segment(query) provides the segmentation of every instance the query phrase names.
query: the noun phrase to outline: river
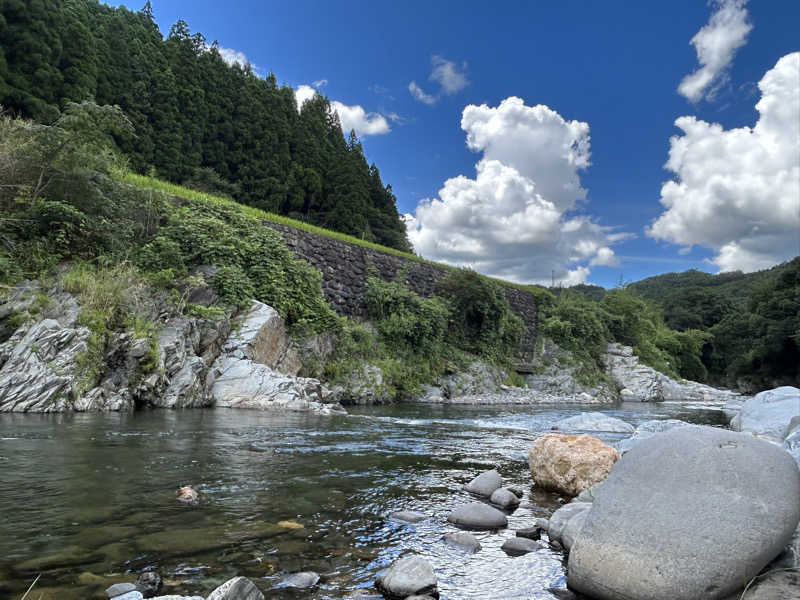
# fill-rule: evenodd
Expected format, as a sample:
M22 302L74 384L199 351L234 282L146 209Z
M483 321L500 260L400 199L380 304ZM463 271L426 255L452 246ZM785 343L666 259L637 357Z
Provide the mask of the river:
M527 448L557 420L581 412L578 406L495 407L402 405L387 407L352 408L348 417L323 417L229 409L141 412L130 414L0 414L0 598L19 599L37 574L42 573L33 598L68 600L100 597L111 579L102 580L95 576L157 569L165 579L165 593L207 594L222 581L238 574L252 578L270 598L344 598L360 588L370 589L377 573L401 555L415 551L429 560L436 570L442 599L553 599L547 588L564 586L562 555L547 548L515 559L504 555L499 546L518 528L532 525L537 516L548 516L558 505L558 496L532 488L527 463ZM454 505L473 499L459 487L480 472L496 466L508 482L522 485L526 491L522 506L509 517L509 530L477 534L484 548L475 555L465 555L442 544L441 537L449 528L445 518ZM725 422L720 410L671 404L636 404L596 409L632 423L667 418L717 425ZM319 572L323 578L313 592L275 588L286 574L307 570ZM415 525L394 522L386 516L400 509L420 510L431 517ZM175 489L188 484L203 496L199 506L187 506L175 500ZM621 436L598 434L607 442Z

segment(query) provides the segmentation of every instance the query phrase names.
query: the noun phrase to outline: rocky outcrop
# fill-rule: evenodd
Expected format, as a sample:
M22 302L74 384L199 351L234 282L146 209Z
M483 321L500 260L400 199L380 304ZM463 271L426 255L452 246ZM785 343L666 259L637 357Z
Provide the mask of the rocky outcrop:
M391 401L384 380L382 370L378 366L366 364L348 375L341 384L336 386L332 389L333 397L343 405L364 405L383 404Z
M714 402L724 403L741 397L738 393L719 389L691 381L676 381L650 367L640 363L632 348L615 344L608 344L604 359L607 375L614 381L618 388L622 401L638 401L649 402L672 401Z
M568 585L575 590L597 599L633 598L698 600L724 598L741 587L773 559L788 544L800 519L800 473L791 457L778 446L753 437L709 427L680 427L654 436L636 445L614 468L606 481L600 486L571 549L568 567Z
M604 480L619 457L617 450L605 444L597 438L587 435L546 434L535 441L529 451L529 464L533 480L542 488L571 496L576 496L593 485Z
M531 366L536 373L525 375L524 379L528 388L553 397L562 398L562 402L577 402L581 403L606 402L615 402L618 398L617 390L604 381L599 381L593 385L583 384L578 375L580 367L572 353L561 348L549 339L543 339Z
M553 395L533 389L501 385L497 392L446 398L442 396L440 388L424 387L422 395L414 400L417 402L435 404L488 405L526 405L559 404L567 403L592 405L604 403L604 399L586 394L571 396Z
M77 298L56 286L45 294L37 282L25 282L13 289L0 306L0 323L7 339L0 346L0 412L128 411L137 408L186 408L218 406L317 412L330 415L344 410L330 398L328 390L316 379L295 377L301 363L278 313L264 303L256 302L233 322L228 318L204 319L180 315L170 309L159 312L156 298L150 298L150 320L156 324L157 334L139 338L131 330L111 333L102 358L90 357L101 364L87 365L91 330L80 324L81 307ZM37 300L46 306L33 311Z

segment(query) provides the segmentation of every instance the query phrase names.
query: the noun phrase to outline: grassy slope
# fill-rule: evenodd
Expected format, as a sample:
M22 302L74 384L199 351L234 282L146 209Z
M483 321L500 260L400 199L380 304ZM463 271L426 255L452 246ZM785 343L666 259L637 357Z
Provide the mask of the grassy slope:
M249 216L294 228L359 246L422 263L426 263L450 270L458 270L454 266L428 260L422 257L395 249L370 242L345 234L326 229L297 220L265 211L261 209L237 203L232 200L197 191L151 177L126 172L121 178L123 182L141 189L148 189L172 195L180 198L220 204L226 206L235 206ZM515 287L527 291L531 291L531 286L523 285L490 277L486 277L502 285Z

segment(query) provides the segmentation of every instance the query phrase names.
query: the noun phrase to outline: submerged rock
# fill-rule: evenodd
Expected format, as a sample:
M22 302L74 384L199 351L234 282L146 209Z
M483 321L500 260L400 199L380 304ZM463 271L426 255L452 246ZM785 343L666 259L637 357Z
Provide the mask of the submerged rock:
M390 514L390 518L393 520L399 521L407 523L417 523L424 520L429 516L424 513L419 512L415 511L399 511L394 513Z
M283 579L280 584L281 587L289 587L301 589L316 586L320 579L320 575L315 572L308 571L291 574Z
M136 588L143 594L144 598L152 598L156 596L162 587L162 578L156 571L150 571L141 574L136 581Z
M393 600L402 600L414 595L430 595L438 599L437 584L437 579L431 565L425 560L418 556L407 556L396 561L383 573L377 577L375 585L384 595Z
M442 539L448 545L464 551L473 553L479 551L481 548L481 544L475 536L467 532L451 532L445 534Z
M464 529L481 530L499 529L505 527L509 524L506 515L501 511L489 505L479 502L474 502L469 504L458 506L449 514L447 521Z
M546 434L535 441L529 451L529 464L532 476L536 484L544 488L568 495L574 496L595 484L604 480L619 457L618 451L594 437L586 435Z
M502 487L503 483L502 476L495 470L493 469L482 473L466 484L464 489L469 492L478 495L486 497L490 497L494 491Z
M570 588L598 599L645 598L656 600L693 600L725 598L753 577L787 545L800 519L800 473L791 457L777 446L753 437L709 427L676 428L640 442L619 462L598 491L569 555L568 581Z
M533 540L539 540L544 529L539 526L532 526L534 527L523 528L516 531L516 536L525 538Z
M199 502L199 495L197 491L187 485L178 489L176 493L177 499L182 502L190 504L195 504Z
M578 415L560 420L553 425L551 429L566 431L587 431L621 433L633 433L635 428L631 425L619 419L597 412L584 412Z

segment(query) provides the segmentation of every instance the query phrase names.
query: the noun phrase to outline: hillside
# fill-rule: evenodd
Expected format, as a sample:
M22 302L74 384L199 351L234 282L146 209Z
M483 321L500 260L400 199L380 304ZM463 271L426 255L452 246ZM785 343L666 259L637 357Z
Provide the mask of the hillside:
M179 20L164 38L154 21L149 1L140 12L110 7L93 0L39 0L35 2L0 2L0 104L12 113L48 124L56 122L67 102L95 101L101 105L119 105L133 127L113 134L133 170L204 191L228 195L245 204L405 251L411 251L403 224L398 215L391 187L383 184L377 166L367 164L361 144L353 133L345 140L338 117L327 99L317 94L298 111L292 87L278 85L276 75L259 76L250 65L226 64L217 46Z

